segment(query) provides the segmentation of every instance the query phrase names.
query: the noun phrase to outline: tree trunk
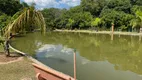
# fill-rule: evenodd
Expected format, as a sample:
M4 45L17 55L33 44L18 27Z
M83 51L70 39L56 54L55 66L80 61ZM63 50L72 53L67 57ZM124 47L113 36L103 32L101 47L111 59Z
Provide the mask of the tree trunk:
M9 49L5 51L7 57L11 56L10 55Z
M6 56L10 56L9 45L9 40L6 40L4 45L4 49L5 49Z

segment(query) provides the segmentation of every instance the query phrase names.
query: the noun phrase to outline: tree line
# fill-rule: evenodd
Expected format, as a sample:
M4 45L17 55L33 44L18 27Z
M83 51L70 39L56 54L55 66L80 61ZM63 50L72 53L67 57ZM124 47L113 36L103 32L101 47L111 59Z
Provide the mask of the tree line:
M81 0L81 1L80 5L73 7L72 7L69 9L48 8L43 9L42 12L44 16L46 22L47 28L52 30L57 29L67 29L71 30L76 29L93 29L106 30L110 30L112 24L116 25L114 26L115 30L123 30L130 31L141 28L142 26L142 0Z
M140 27L142 27L142 0L81 0L81 1L80 5L73 7L72 7L69 9L48 8L46 8L42 10L41 11L44 16L48 30L61 29L71 29L69 30L78 29L93 29L106 30L110 30L112 24L116 25L114 26L115 30L121 30L131 31L137 29L139 30ZM14 18L16 18L18 12L26 7L28 7L30 6L26 3L20 3L20 0L0 0L0 29L1 29L9 23Z

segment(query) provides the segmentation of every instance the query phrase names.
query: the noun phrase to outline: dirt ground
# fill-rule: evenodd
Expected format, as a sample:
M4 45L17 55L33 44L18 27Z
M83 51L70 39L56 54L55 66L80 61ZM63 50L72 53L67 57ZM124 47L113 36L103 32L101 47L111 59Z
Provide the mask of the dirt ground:
M9 62L16 61L19 59L19 61L21 57L22 59L22 55L12 52L9 57L6 56L4 52L0 52L0 63L5 63Z

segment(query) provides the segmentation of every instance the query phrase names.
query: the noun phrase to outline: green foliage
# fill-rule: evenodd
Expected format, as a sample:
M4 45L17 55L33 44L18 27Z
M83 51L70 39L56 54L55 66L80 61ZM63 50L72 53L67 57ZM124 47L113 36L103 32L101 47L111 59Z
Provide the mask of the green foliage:
M141 5L142 7L142 0L135 0L135 4L137 5Z
M134 5L131 9L131 13L134 14L135 14L137 10L138 10L142 11L142 6L136 5Z
M24 7L28 7L27 3L24 3L20 4L20 1L16 0L0 0L0 29L1 29L6 26L9 22L15 19L19 16L20 12L19 15L17 12L24 8ZM13 16L14 15L14 17L10 17Z
M131 23L129 24L133 27L132 28L138 27L142 27L142 11L138 10L137 12L136 10L135 16L136 14L135 18L134 18L130 21Z
M64 11L60 16L61 17L55 17L55 26L53 27L58 28L62 28L73 29L77 28L78 29L82 29L89 28L91 25L92 16L90 12L85 12L79 11L75 12L75 10L80 9L79 7L73 7L75 8L70 8L72 9L68 11Z
M91 25L93 27L99 27L97 26L101 23L101 19L99 18L94 18L96 19L92 20Z
M142 21L141 13L142 11L142 0L81 0L81 1L80 5L73 7L69 9L65 9L49 8L46 9L46 8L41 11L45 19L46 27L48 30L59 29L88 29L91 27L96 27L104 29L110 29L111 25L111 23L114 23L115 27L115 30L121 29L124 30L137 27L137 28L141 27ZM21 16L22 11L19 10L26 10L30 6L25 3L21 3L20 5L20 2L15 0L0 0L0 28L3 28L9 21L13 21L19 17L20 14ZM36 26L32 24L30 24L33 26ZM35 5L34 3L33 6ZM25 26L27 25L26 23Z
M15 0L0 0L0 11L6 14L11 16L21 9L22 7L22 6L19 1Z
M79 30L81 27L82 29L89 28L91 25L92 17L91 13L87 12L82 12L84 13L80 12L82 13L78 13L74 14L77 16L74 16L74 18L76 22L77 25L78 23L79 27L78 26Z
M141 6L142 0L81 0L81 4L78 6L73 7L67 10L65 9L59 9L53 8L45 9L41 12L43 13L46 20L47 27L61 29L88 29L91 27L98 27L104 29L110 29L111 25L111 23L114 23L115 27L115 30L121 29L122 30L126 30L132 28L134 28L134 26L140 26L140 22L141 16L140 12L138 13L137 11L142 11L142 4Z
M72 25L73 26L75 21L72 19L68 19L68 23L66 25L68 29L72 29Z
M130 0L109 0L108 4L106 5L107 7L105 8L112 9L119 11L123 11L127 13L130 13L131 4Z
M106 2L107 4L106 0L82 0L81 3L80 7L84 9L82 10L85 11L89 12L94 16L99 16L99 14L100 14L102 9L106 6Z
M139 26L139 22L138 19L133 19L130 21L130 25L132 26L132 28L138 27Z
M138 11L140 10L136 11L136 15L142 22L142 11Z
M3 13L4 14L0 15L0 29L1 29L5 26L7 25L10 20L10 16L7 16L7 15Z
M130 21L133 17L133 15L128 14L122 11L118 11L110 9L105 9L107 10L102 11L101 15L100 15L102 19L103 22L106 22L102 24L104 25L102 26L107 26L105 27L110 28L111 27L111 23L114 23L115 24L115 28L120 28L118 27L124 26L128 28L129 26Z
M56 26L56 22L55 22L61 14L63 11L62 9L62 11L59 9L53 8L49 8L51 9L46 9L42 10L42 13L45 18L46 24L48 29L54 28Z

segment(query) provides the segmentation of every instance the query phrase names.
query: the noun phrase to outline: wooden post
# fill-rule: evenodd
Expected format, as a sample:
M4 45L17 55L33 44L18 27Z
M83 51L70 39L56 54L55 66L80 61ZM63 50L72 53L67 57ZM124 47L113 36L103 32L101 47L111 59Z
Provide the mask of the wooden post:
M74 80L76 80L76 50L74 50Z
M113 40L113 38L114 34L113 36L114 30L114 24L112 22L112 29L111 36L111 40Z

